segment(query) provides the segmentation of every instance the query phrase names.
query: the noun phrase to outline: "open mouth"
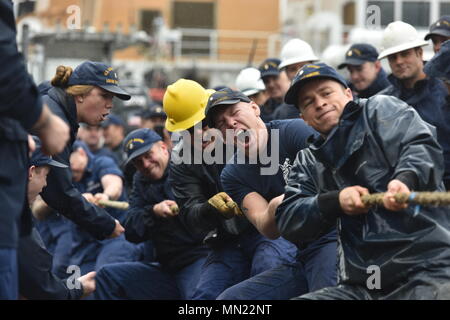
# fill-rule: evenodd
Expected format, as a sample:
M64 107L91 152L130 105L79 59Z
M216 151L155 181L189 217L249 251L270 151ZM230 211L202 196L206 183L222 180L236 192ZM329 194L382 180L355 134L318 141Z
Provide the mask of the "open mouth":
M102 121L104 121L109 114L110 113L104 113L106 114L102 114Z
M238 144L243 146L246 147L250 144L251 140L251 135L250 131L243 129L238 129L235 133L236 141Z

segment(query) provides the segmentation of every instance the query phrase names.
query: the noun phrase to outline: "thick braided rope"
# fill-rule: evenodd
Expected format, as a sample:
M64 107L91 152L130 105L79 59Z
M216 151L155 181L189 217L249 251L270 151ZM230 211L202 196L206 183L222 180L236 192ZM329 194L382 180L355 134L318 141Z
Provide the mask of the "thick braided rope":
M129 203L127 202L118 201L106 200L101 200L100 199L99 204L104 206L121 210L128 210L129 206ZM177 205L175 204L174 206L173 204L170 208L173 213L178 213L179 211L179 209Z
M409 196L405 193L397 193L394 197L398 203L407 203L416 204L424 206L450 206L450 192L412 192ZM375 205L383 205L383 200L384 193L376 193L373 194L362 196L362 202L366 205L372 206Z

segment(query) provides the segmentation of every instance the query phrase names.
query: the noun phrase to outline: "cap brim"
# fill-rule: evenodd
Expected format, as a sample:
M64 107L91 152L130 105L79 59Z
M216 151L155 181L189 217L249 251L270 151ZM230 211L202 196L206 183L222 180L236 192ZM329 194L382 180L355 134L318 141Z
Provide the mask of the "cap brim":
M319 61L319 58L314 55L310 55L308 56L303 56L300 58L293 58L282 61L278 67L279 69L280 70L289 65L290 65L303 62L310 62L308 61L314 62Z
M349 65L352 65L359 66L365 63L366 62L371 62L368 60L356 59L352 58L354 59L346 59L344 63L341 63L338 67L338 69L342 69Z
M248 89L241 91L243 94L249 97L250 96L258 93L264 90L265 89L258 89L254 88L252 89Z
M127 159L124 163L124 166L127 166L132 160L150 150L154 144L155 143L152 143L148 145L140 148L134 151Z
M450 37L450 30L446 29L436 29L426 35L424 38L424 40L428 40L432 37L430 36L437 35L446 37Z
M293 105L298 108L297 101L298 94L302 86L303 86L309 81L315 79L330 79L342 84L344 87L348 88L348 85L346 84L334 77L325 75L320 75L312 77L307 77L299 81L290 87L288 91L285 96L285 100L284 98L285 103Z
M48 165L55 167L64 168L68 168L68 166L60 162L56 161L52 159L52 161L51 159L49 163L48 161Z
M114 85L97 85L107 91L112 93L116 95L119 99L124 100L130 100L131 98L131 97L128 93L118 86Z
M378 59L379 60L383 59L392 54L396 53L410 49L418 47L427 46L429 43L426 41L422 40L418 40L410 43L406 43L384 50L379 54Z
M206 121L208 125L211 128L215 128L212 114L217 108L218 107L224 105L233 105L241 101L241 99L230 99L232 100L227 100L221 101L217 104L213 104L206 112Z
M261 79L262 79L269 76L279 76L280 72L277 70L276 72L275 70L273 71L261 72Z

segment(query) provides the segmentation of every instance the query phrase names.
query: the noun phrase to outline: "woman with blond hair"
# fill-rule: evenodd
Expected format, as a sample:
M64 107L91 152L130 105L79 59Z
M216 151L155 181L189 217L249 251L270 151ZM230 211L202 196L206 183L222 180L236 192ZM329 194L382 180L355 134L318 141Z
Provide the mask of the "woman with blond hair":
M54 157L55 160L69 165L72 144L75 141L80 122L86 123L90 125L97 125L106 118L112 107L112 101L114 96L124 100L130 99L130 95L119 87L117 74L113 68L103 63L86 61L73 70L69 67L59 66L54 77L51 82L52 86L46 93L43 98L54 114L58 116L70 126L71 132L70 140L62 152ZM70 168L60 168L50 172L47 181L47 186L41 194L43 199L49 206L65 216L98 239L113 238L118 236L124 232L123 227L103 209L88 202L74 186L72 182L72 174Z

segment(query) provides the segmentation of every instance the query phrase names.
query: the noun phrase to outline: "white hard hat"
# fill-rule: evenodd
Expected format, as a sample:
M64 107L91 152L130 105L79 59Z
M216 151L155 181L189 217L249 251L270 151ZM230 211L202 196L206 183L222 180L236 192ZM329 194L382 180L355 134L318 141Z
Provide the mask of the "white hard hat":
M235 84L238 90L245 94L246 96L250 96L255 94L261 91L265 90L265 86L261 78L261 74L259 70L255 68L246 68L241 70L239 74L236 79Z
M291 39L284 45L281 51L281 59L282 61L278 68L281 69L289 65L302 62L312 61L316 61L320 60L315 56L311 46L306 42L300 39Z
M418 47L424 46L428 45L428 42L423 40L419 35L416 29L411 25L407 23L400 21L396 21L389 24L384 31L381 43L381 52L378 57L378 59L382 59L392 54L396 53L413 48Z

